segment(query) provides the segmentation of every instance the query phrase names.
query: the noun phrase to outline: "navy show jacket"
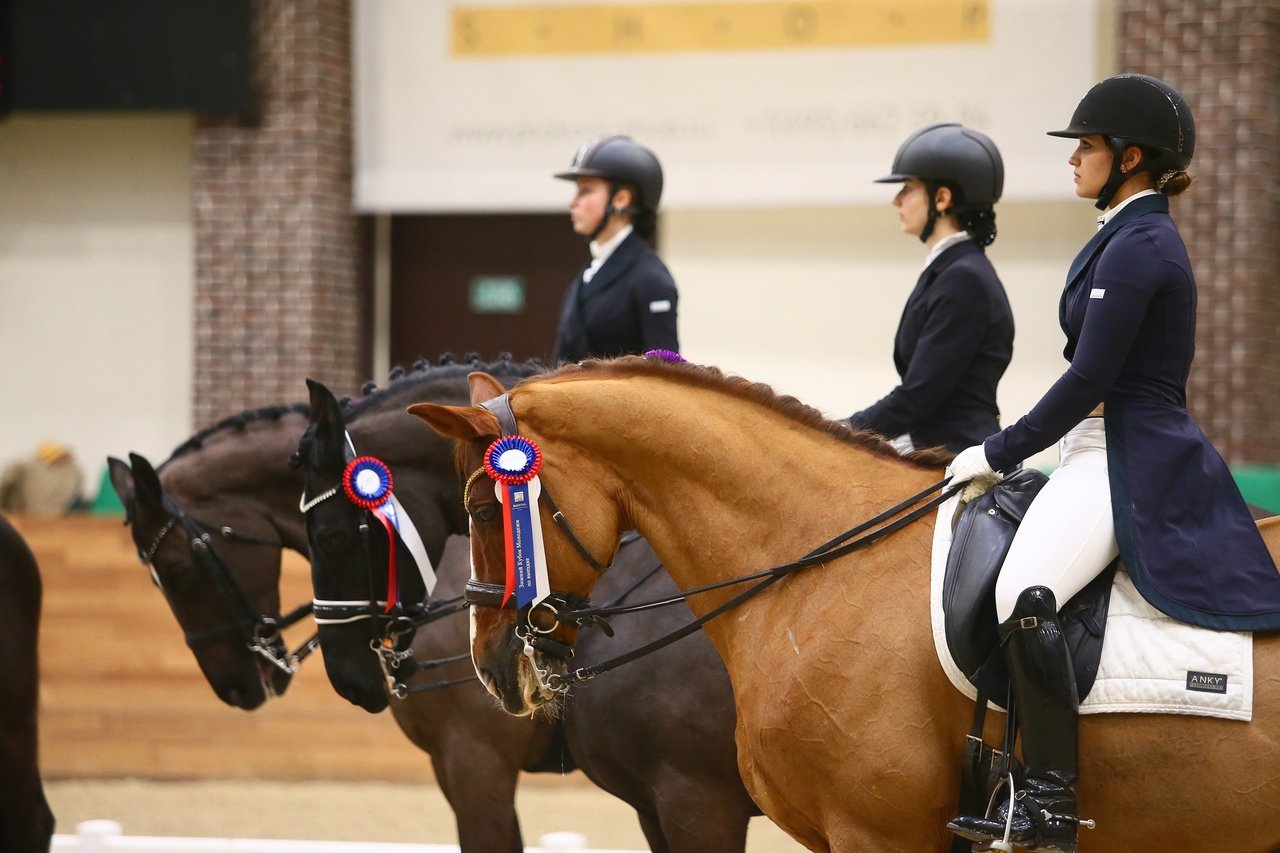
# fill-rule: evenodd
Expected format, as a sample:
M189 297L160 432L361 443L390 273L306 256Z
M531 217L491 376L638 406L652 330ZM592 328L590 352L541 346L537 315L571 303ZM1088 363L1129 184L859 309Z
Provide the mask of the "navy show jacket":
M1067 370L1025 417L983 442L988 461L997 470L1009 471L1016 463L1059 440L1101 402L1105 404L1108 468L1117 540L1132 581L1145 599L1162 612L1185 622L1222 630L1280 630L1280 576L1225 462L1190 417L1186 405L1186 382L1194 353L1197 292L1185 246L1169 214L1167 197L1155 195L1136 199L1123 208L1086 244L1071 266L1060 304L1060 323L1066 335Z
M677 315L678 293L669 270L634 230L623 240L598 269L589 283L584 283L585 266L566 292L552 355L552 364L580 361L588 357L608 358L626 354L641 354L652 349L665 349L678 352Z
M857 428L870 429L888 437L909 433L915 448L943 445L954 453L978 443L999 429L997 386L1013 355L1014 321L1005 290L983 249L969 239L944 250L921 274L905 306L895 338L893 359L902 382L877 403L851 416L850 423Z

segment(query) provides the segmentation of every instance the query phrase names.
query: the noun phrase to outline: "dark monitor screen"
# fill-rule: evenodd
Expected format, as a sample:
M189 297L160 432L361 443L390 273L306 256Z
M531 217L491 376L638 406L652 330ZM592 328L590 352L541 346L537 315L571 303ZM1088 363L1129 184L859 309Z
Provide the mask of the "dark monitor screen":
M0 57L7 74L9 107L15 110L186 110L220 113L244 113L253 108L250 0L0 0L0 13L7 11L7 33L0 40L0 50L7 46L7 55Z

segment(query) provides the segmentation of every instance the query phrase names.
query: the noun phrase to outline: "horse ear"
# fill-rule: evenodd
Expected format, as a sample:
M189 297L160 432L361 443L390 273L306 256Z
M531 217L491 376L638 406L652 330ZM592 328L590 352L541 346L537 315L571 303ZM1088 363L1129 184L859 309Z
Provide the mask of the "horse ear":
M130 459L134 489L134 501L137 508L153 509L159 512L163 507L163 492L158 475L151 463L144 456L130 452Z
M325 385L307 377L306 382L309 390L310 400L310 421L314 424L345 428L341 407L336 398Z
M478 406L483 403L501 396L506 390L495 378L488 374L480 371L468 373L468 382L470 390L472 406Z
M419 417L438 432L446 436L465 441L481 439L492 440L501 436L501 429L497 418L489 411L481 408L468 406L454 406L426 403L419 403L408 407L408 412Z
M125 510L126 516L126 523L132 522L134 513L135 497L134 479L129 464L115 457L107 456L110 481Z

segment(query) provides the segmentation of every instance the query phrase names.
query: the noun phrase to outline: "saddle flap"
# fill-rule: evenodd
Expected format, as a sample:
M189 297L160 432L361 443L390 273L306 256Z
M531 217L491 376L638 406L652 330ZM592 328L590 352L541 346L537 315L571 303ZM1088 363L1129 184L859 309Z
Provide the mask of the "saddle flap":
M954 660L964 674L970 677L987 661L997 644L994 590L997 576L1018 526L1032 500L1047 481L1048 477L1036 469L1021 469L1003 480L977 498L964 505L956 521L943 579L942 602L945 613L945 636Z
M1009 677L999 643L994 593L997 577L1018 527L1033 499L1049 478L1035 469L1021 469L963 507L957 519L943 577L942 598L946 642L956 665L972 684L998 704L1006 694ZM1069 646L1075 667L1078 696L1086 697L1097 675L1115 562L1060 609L1059 621Z

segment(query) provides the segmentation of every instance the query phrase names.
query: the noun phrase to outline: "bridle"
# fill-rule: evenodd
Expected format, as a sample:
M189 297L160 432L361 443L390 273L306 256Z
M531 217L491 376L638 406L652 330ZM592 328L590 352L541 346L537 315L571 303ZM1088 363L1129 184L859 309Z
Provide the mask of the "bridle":
M193 649L228 635L238 635L248 650L288 674L293 674L301 663L319 644L315 634L291 653L284 647L281 632L312 612L311 603L301 604L284 616L270 616L257 611L214 549L211 532L216 532L225 540L281 548L284 543L239 532L227 525L215 525L190 517L173 497L162 491L161 502L169 517L146 549L138 549L139 560L151 571L153 580L163 592L164 588L153 564L155 554L170 531L180 525L188 540L194 561L214 586L231 616L229 621L202 631L184 631L184 641ZM275 649L277 645L284 649L283 655Z
M403 680L420 670L427 670L470 657L465 654L437 660L417 661L406 641L417 628L466 609L462 596L436 601L429 600L407 604L400 600L398 584L393 601L375 599L372 510L352 504L360 512L359 532L369 594L367 599L313 599L312 605L317 626L348 624L369 619L373 628L368 645L377 657L391 695L401 700L411 693L429 691L472 681L474 677L409 687ZM298 508L305 515L324 502L345 492L340 483L308 498L304 490ZM354 448L348 447L350 454L354 459Z
M572 593L559 593L554 590L534 608L520 608L514 635L524 643L523 653L528 660L542 689L556 693L566 693L573 684L584 682L623 664L656 651L702 628L704 624L764 591L787 575L846 555L874 543L933 512L963 486L962 482L948 488L949 476L810 551L799 560L688 590L667 598L630 605L591 607L589 600ZM687 624L643 646L590 667L579 668L563 675L538 667L534 653L538 650L567 661L573 658L573 649L548 637L561 623L581 627L603 623L607 628L606 616L641 611L683 602L691 596L753 581L759 582ZM504 586L480 582L472 579L466 585L465 598L471 605L514 608L514 601L508 598L504 606ZM599 574L607 570L590 554L550 496L544 482L541 498L548 503L554 521L584 560ZM480 405L494 414L504 435L519 434L507 393ZM545 606L552 619L551 628L539 628L532 620L534 610ZM467 492L480 473L485 473L483 468L467 480Z

